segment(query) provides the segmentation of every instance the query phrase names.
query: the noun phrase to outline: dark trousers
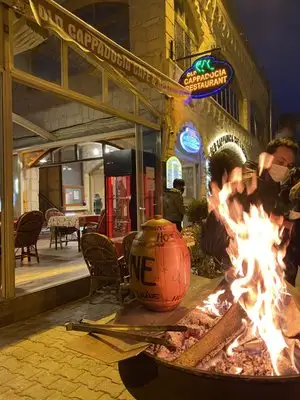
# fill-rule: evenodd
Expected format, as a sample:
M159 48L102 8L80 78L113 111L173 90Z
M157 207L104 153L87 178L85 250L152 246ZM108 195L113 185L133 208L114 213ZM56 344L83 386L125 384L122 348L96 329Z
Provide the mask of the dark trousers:
M181 232L182 230L182 222L181 221L179 222L173 221L169 221L176 225L178 231Z

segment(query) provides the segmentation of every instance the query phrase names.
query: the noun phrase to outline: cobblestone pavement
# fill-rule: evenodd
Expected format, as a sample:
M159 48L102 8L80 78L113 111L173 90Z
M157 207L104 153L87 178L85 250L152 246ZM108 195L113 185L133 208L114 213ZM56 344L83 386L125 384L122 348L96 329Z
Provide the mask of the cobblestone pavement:
M69 320L77 320L84 318L96 320L113 313L119 308L111 296L107 295L97 299L97 304L90 304L87 300L74 303L44 314L21 323L16 324L0 329L0 399L11 400L60 400L64 399L89 400L108 400L112 399L127 400L134 399L123 386L116 365L108 365L95 359L80 354L67 348L68 341L74 340L74 336L85 335L79 332L66 332L62 325Z

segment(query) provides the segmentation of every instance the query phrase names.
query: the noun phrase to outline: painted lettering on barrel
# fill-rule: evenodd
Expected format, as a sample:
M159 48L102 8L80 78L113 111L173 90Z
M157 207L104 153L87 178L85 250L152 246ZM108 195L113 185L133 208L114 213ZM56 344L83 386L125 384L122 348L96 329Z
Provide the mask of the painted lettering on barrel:
M143 285L148 286L156 286L155 282L146 281L146 276L147 272L152 272L152 268L149 264L154 262L155 260L154 258L143 256L139 256L131 255L130 260L130 264L131 276L135 275L136 279L138 279Z

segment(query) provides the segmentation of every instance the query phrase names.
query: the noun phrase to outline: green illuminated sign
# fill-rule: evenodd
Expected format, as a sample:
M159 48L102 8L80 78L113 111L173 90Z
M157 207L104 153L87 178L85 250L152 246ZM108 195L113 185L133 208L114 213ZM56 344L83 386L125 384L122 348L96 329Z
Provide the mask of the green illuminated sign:
M215 71L216 68L213 66L211 58L201 58L195 62L195 66L194 67L196 71L200 74L206 73L207 72L211 72Z
M179 81L179 83L191 93L191 98L200 99L214 95L229 85L233 78L234 74L232 66L227 62L212 56L205 56L196 60L190 68L184 72Z

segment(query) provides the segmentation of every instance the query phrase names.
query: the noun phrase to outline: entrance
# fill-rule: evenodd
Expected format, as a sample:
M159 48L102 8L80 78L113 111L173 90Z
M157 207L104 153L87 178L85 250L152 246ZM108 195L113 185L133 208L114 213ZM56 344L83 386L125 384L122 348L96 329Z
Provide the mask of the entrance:
M16 3L14 10L0 4L1 76L2 123L1 148L1 292L2 298L15 297L15 287L23 292L40 289L61 283L71 278L76 279L88 273L81 254L70 245L57 249L49 248L49 238L40 237L37 243L41 264L31 264L28 270L19 264L15 257L14 229L18 229L18 214L39 209L42 195L51 203L64 206L62 212L74 214L69 228L81 229L77 212L82 213L80 218L88 214L102 168L100 161L93 172L92 164L99 162L92 157L88 160L81 155L80 147L92 142L104 142L121 150L129 149L136 152L133 163L136 182L136 227L140 227L147 217L148 188L153 186L152 182L155 178L155 197L149 197L155 206L156 212L160 212L162 196L161 173L161 129L164 110L157 110L147 98L158 100L157 104L164 104L165 95L173 87L173 94L182 91L181 86L119 46L51 0L43 0L43 6L37 8L38 1L29 2L32 10L28 9L28 3L21 0ZM66 19L65 27L72 23L75 27L91 35L111 49L110 54L126 59L126 71L115 72L119 65L113 65L115 57L102 61L90 48L84 49L68 36L68 32L61 33L62 29L53 29L50 35L44 34L51 26L43 18L48 15L55 15L57 21ZM144 155L149 149L149 139L156 156L154 178L152 173L145 179ZM70 146L74 149L72 156L59 153L59 149ZM33 22L33 17L38 15L37 11L46 8L47 12L40 16L39 25ZM129 66L133 71L139 71L138 75L126 76ZM150 92L146 99L142 94L146 85ZM13 168L13 153L17 159L18 168ZM13 181L18 182L18 190L14 190ZM81 165L85 162L90 163L86 169ZM39 286L28 284L38 280ZM26 36L28 40L19 40ZM89 182L85 181L89 174Z

